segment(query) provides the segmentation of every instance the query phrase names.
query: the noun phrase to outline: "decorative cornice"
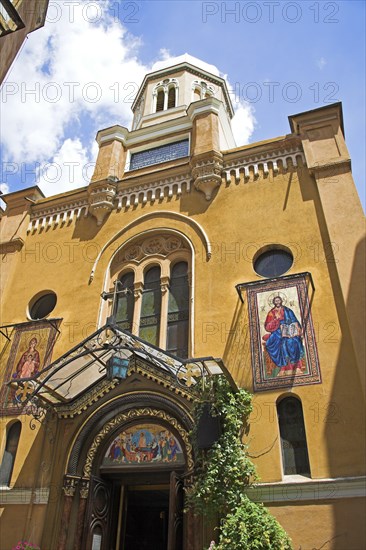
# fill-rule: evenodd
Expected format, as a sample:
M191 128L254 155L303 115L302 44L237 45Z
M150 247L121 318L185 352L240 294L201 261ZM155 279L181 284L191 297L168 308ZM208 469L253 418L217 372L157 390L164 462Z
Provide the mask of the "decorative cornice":
M264 176L268 176L269 172L269 164L271 166L274 176L278 174L280 170L278 164L280 162L282 163L282 167L287 170L290 166L289 159L295 169L298 165L298 159L301 158L304 165L305 165L305 157L301 148L297 147L281 151L258 152L257 154L251 154L237 160L233 160L224 162L223 171L226 177L226 182L230 184L231 178L231 174L235 171L235 178L238 182L240 178L240 171L244 171L244 178L248 180L250 177L250 172L252 170L255 178L259 177L259 168L261 165Z
M366 496L366 476L358 477L329 478L323 479L311 479L304 477L300 481L296 479L288 480L285 478L283 482L267 483L260 483L246 491L250 499L257 502L272 503L285 503L304 501L318 501L332 499L357 498ZM293 476L298 478L301 476Z
M189 401L193 401L195 397L192 391L189 390L189 388L184 388L180 385L176 384L172 384L172 377L162 372L158 374L154 368L147 363L137 360L135 366L130 373L135 372L155 382L178 395L182 396Z
M191 175L189 172L172 177L161 179L155 182L134 185L125 189L121 188L118 192L116 197L117 205L117 211L121 211L122 207L128 208L149 202L152 203L166 196L170 198L174 196L180 197L184 188L186 193L190 192Z
M88 198L63 205L51 206L33 211L30 220L27 230L27 234L45 230L67 227L75 220L79 220L83 213L86 218L89 212L95 216L100 212L105 215L110 211L116 209L119 213L123 208L127 209L140 204L153 203L165 197L171 198L175 196L180 197L183 192L189 193L191 189L191 173L184 173L147 183L134 184L124 188L126 182L122 180L117 186L118 193L114 196L107 190L114 184L108 181L108 189L99 182L95 182ZM103 216L98 217L102 220Z
M31 215L29 224L27 229L27 233L35 232L39 230L55 229L58 225L59 228L70 225L74 219L76 220L80 219L83 212L85 217L88 215L89 206L87 197L83 200L75 201L75 202L46 207L40 210L34 210Z
M120 211L148 203L152 204L165 198L179 197L184 193L190 193L192 187L191 183L193 178L198 190L203 191L207 197L211 195L206 193L206 185L213 189L220 184L221 161L215 158L209 163L203 161L194 162L192 166L192 172L186 172L151 181L151 174L143 174L139 177L135 176L126 178L118 182L108 182L109 186L116 186L116 193L114 197L108 194L107 209L102 210L105 214L112 210ZM268 150L255 152L255 147L241 151L225 151L222 172L228 184L231 180L231 174L235 173L236 181L240 180L240 171L244 172L244 178L248 180L252 171L256 179L260 176L259 168L263 171L264 176L268 176L271 167L274 177L280 172L279 161L284 169L288 169L290 159L292 166L296 168L300 157L305 166L305 158L300 145L288 140L280 146L276 142L276 151ZM86 188L78 199L60 204L60 198L55 205L52 199L48 204L44 201L32 207L27 233L33 233L70 226L73 221L79 220L83 216L87 217L98 206L93 202L98 201L100 182L95 182L98 188L90 187L89 199ZM344 163L316 167L312 170L334 170L336 165L339 170L345 167ZM213 181L209 180L211 169ZM65 196L66 202L69 197Z

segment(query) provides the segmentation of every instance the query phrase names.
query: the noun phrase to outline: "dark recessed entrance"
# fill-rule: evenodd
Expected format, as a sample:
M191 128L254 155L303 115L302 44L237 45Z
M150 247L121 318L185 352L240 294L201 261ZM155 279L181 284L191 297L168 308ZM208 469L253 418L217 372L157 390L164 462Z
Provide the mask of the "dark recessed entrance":
M167 550L168 538L169 504L169 487L160 487L152 488L148 487L136 488L131 487L125 491L125 523L122 530L121 542L118 550Z
M91 550L183 550L183 517L184 497L182 473L167 470L158 472L146 472L131 473L127 475L114 473L112 477L99 478L92 476L90 484L90 489L85 528L86 543L85 548Z

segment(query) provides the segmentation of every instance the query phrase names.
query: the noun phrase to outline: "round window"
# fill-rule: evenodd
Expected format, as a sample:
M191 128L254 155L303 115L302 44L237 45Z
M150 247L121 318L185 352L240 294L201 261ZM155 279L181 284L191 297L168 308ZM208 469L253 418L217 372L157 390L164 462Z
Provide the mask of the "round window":
M276 277L282 275L290 269L293 263L293 257L290 251L279 248L271 249L259 254L257 258L254 261L254 270L260 275L267 277Z
M47 293L44 293L40 296L39 294L34 297L31 301L29 305L29 315L31 319L35 320L42 319L49 315L52 312L56 305L57 297L55 293L51 291L47 291Z

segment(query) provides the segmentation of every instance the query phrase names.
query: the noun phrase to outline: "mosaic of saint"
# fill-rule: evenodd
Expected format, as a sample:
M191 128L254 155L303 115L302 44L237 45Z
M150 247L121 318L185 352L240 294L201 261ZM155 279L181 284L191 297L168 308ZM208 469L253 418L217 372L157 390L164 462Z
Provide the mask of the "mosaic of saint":
M113 440L106 453L103 462L103 466L134 464L175 463L184 464L184 457L181 446L176 436L164 427L156 424L141 424L124 430Z
M255 390L321 382L313 327L305 280L301 278L295 282L287 280L283 282L279 281L253 286L248 291L248 299L251 333L252 360Z
M50 363L52 354L53 347L57 333L57 324L53 326L46 322L39 322L33 322L25 323L15 327L10 340L6 344L1 361L4 375L2 380L3 384L0 391L0 397L1 401L0 408L8 412L19 412L18 408L19 402L16 396L16 390L7 385L8 382L20 379L28 379L37 375Z
M263 326L266 332L262 336L262 343L267 377L277 377L296 374L301 374L307 371L305 352L303 342L303 334L302 327L294 310L283 304L288 302L284 293L272 297L272 292L269 299L273 306L267 313ZM295 302L291 299L291 305L294 307Z

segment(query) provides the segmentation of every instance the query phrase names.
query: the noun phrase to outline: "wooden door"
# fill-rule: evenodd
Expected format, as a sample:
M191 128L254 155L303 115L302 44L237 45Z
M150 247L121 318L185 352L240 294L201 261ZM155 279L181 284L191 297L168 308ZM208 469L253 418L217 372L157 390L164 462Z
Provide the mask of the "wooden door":
M176 472L172 472L170 476L169 514L168 541L168 550L183 550L183 512L184 502L183 479Z
M110 550L111 539L110 541L112 520L113 496L113 486L111 482L91 476L88 502L85 520L85 525L84 538L85 544L83 547L87 550Z

